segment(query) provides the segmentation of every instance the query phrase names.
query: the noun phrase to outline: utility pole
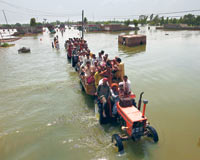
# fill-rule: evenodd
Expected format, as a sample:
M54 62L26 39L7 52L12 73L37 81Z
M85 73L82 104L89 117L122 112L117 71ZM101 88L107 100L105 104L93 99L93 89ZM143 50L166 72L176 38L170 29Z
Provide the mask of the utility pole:
M6 23L7 25L8 23L4 10L2 10Z
M4 10L2 10L6 23L8 25L7 17L6 16ZM10 37L11 35L10 34L10 30L8 28L9 34Z
M84 10L82 10L82 39L84 39Z

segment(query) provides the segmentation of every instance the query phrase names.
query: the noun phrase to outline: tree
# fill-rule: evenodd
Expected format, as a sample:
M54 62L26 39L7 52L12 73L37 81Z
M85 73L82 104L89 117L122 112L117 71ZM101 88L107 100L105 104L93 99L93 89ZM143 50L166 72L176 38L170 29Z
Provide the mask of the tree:
M60 25L61 22L58 20L56 20L56 24L59 25Z
M124 21L124 24L127 26L129 26L130 22L129 18L128 20Z
M13 26L20 27L21 27L21 24L19 23L17 23Z
M183 23L190 25L194 25L195 23L195 16L191 14L187 14L189 15L184 15L183 19Z
M200 25L200 16L197 16L195 21L195 25Z
M167 17L166 21L165 19L165 24L168 24L169 22L169 17Z
M160 20L160 25L163 25L165 22L163 15Z
M160 16L156 15L153 20L153 24L156 25L160 24L159 23L159 17Z
M142 15L140 15L139 18L138 23L140 23L142 25L147 24L147 22L148 16Z
M136 28L138 25L138 20L134 19L133 22L133 23L135 26Z
M150 17L150 21L154 20L153 19L154 14L151 14Z
M179 23L178 22L176 18L174 18L173 20L172 18L172 23L175 24Z
M36 26L36 19L35 18L31 18L30 22L30 26Z
M88 21L86 17L85 16L83 21L85 25L86 23L87 25Z

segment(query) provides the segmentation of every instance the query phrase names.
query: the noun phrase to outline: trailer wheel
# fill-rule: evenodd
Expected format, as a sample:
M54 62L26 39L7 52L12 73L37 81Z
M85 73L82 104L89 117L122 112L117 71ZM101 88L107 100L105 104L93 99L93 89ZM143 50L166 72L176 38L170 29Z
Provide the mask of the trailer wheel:
M146 127L148 132L147 135L147 136L152 138L156 144L157 141L158 143L159 138L158 137L157 131L151 126L148 126Z
M114 145L118 148L118 152L123 153L124 151L124 149L122 141L119 135L117 134L113 134L112 137L112 143L114 143Z

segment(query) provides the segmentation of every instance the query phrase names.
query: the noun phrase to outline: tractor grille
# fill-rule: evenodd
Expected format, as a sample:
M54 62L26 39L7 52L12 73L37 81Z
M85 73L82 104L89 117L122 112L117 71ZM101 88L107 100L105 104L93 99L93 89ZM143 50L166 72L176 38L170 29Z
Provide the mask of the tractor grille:
M141 121L143 122L135 122L133 123L132 132L132 137L136 140L140 138L142 135L143 137L144 131L144 127L145 121Z

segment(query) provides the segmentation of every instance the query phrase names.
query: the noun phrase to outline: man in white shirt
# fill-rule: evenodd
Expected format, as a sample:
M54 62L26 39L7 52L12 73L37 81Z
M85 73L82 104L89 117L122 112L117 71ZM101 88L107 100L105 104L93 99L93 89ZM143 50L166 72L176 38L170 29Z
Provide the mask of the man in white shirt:
M92 59L90 58L90 54L88 53L87 52L86 57L84 57L83 62L81 66L81 67L85 67L86 63L89 61L91 65Z
M123 79L123 83L124 91L125 95L130 95L131 93L131 83L128 79L128 76L126 75L124 75Z

